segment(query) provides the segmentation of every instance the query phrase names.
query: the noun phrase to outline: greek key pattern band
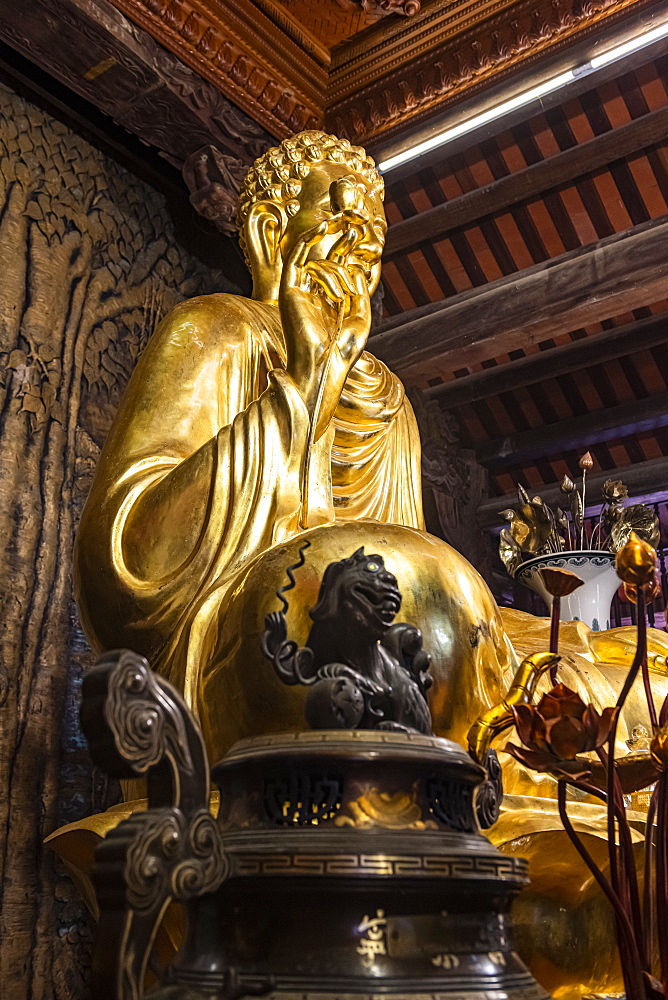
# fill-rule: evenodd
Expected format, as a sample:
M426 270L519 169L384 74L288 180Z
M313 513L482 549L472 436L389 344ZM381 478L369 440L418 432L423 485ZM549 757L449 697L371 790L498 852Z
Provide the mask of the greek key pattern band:
M269 994L266 1000L278 1000L279 995L281 1000L320 1000L324 997L328 1000L388 1000L388 996L393 1000L452 1000L452 991L444 992L416 993L393 993L389 994L329 992L325 993L293 992L287 992L281 991L280 994ZM548 995L537 983L524 985L513 985L512 990L513 1000L549 1000ZM457 991L458 1000L498 1000L500 993L498 989L468 991L468 990Z
M404 876L428 878L474 878L510 881L525 881L527 866L521 859L501 857L450 857L443 855L372 855L352 853L340 854L245 854L230 853L230 878L272 875L321 876L365 875L376 876Z

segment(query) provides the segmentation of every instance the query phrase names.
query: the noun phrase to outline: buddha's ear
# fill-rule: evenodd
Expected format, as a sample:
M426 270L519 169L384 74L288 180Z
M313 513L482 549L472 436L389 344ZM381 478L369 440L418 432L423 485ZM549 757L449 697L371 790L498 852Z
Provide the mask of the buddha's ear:
M251 258L256 257L264 266L274 266L278 260L280 244L283 235L284 223L282 212L275 203L268 201L254 203L249 212L244 226L246 243L251 253Z

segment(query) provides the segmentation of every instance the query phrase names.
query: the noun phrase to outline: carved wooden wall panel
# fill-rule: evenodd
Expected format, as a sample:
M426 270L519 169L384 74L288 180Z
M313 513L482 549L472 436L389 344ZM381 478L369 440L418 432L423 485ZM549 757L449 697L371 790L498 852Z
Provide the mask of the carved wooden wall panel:
M67 876L57 873L54 855L41 842L58 826L104 807L105 784L92 778L77 719L77 691L89 654L77 626L71 594L71 554L75 525L100 448L137 356L159 317L183 297L226 288L219 274L203 267L176 244L162 197L66 128L5 88L0 88L0 357L5 376L0 401L0 496L2 608L2 655L0 665L0 973L3 1000L84 1000L88 928L77 895Z
M412 387L408 391L418 424L422 446L422 489L426 527L429 532L444 539L466 557L476 568L491 587L493 580L493 551L489 534L478 527L477 509L489 493L488 473L477 461L474 451L461 446L460 431L455 415L441 409L436 400L430 400L420 388Z

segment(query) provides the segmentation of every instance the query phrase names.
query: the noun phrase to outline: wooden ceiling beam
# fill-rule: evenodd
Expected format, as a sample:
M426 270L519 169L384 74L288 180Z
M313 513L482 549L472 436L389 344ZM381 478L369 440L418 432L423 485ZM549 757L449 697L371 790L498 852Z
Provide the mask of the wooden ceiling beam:
M514 205L536 197L623 158L655 145L668 138L668 106L650 113L508 176L390 226L387 237L384 257L388 259L444 237L450 231L470 225L483 218L505 210Z
M520 388L623 357L642 350L648 350L668 341L668 313L660 314L610 329L570 343L561 345L490 369L486 369L427 389L425 394L432 399L436 399L443 409L452 409L505 392L511 392Z
M228 98L276 138L282 139L305 128L319 128L322 124L328 77L329 56L326 50L291 18L286 9L267 0L260 0L260 6L252 0L225 0L224 5L206 0L109 0L115 7L203 78L212 83Z
M437 303L431 303L385 322L369 342L371 351L405 379L432 376L483 361L647 305L668 297L668 272L666 268L666 247L668 243L668 214L570 252Z
M496 438L475 448L478 462L497 472L509 467L545 457L578 449L582 451L599 443L668 426L668 390L640 400L635 400L570 418L534 429Z
M660 496L664 498L668 485L668 457L661 457L614 470L590 473L587 477L587 492L590 497L600 502L600 491L605 481L621 479L628 488L630 497L637 499L647 499ZM480 527L500 527L508 523L500 516L500 511L507 508L516 498L508 495L487 499L478 507L477 516ZM537 492L549 506L556 506L563 499L558 484L538 488L530 491L533 496Z
M575 64L586 63L597 50L613 43L606 30L624 21L624 30L640 31L653 23L655 9L662 9L663 0L554 0L500 4L495 0L431 0L413 17L388 17L331 51L278 0L34 0L29 4L4 1L5 7L16 8L2 34L11 46L14 21L22 53L27 41L34 60L45 69L51 64L75 81L88 46L73 46L68 29L88 20L113 22L114 7L161 46L158 65L165 50L231 101L277 140L307 128L327 128L364 145L389 142L403 144L432 129L432 116L470 114L472 108L503 95L504 100L533 80L537 62L556 75ZM115 62L113 29L110 56L86 66L84 84L105 76L127 75L123 61ZM157 96L151 105L152 116L164 131L175 130ZM42 40L62 22L57 45L44 48ZM584 74L569 85L569 96L591 83ZM627 56L623 65L629 69L634 60L651 58L651 50ZM134 105L136 90L144 90L141 76L125 93ZM542 98L541 108L565 98L565 91ZM601 68L597 81L620 70L618 65ZM197 87L181 96L198 101ZM99 107L105 111L103 87ZM89 88L95 100L96 86Z
M29 9L10 0L0 0L0 40L128 131L166 155L168 162L178 165L207 143L238 161L239 168L249 164L269 146L272 137L221 94L219 89L185 66L156 42L150 33L135 26L107 0L31 0ZM90 114L91 127L102 135L110 131L105 118ZM54 96L45 82L46 97ZM28 65L24 76L30 77Z

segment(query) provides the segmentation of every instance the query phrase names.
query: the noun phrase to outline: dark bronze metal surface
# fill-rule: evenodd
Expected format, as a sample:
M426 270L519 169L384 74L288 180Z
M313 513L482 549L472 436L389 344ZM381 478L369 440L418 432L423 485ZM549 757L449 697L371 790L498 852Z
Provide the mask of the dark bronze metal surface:
M96 994L102 1000L141 1000L147 960L158 923L171 899L183 901L187 925L180 951L151 994L154 1000L230 1000L269 993L277 1000L379 996L468 1000L547 1000L544 990L536 984L514 951L509 907L513 897L527 881L526 862L502 855L479 833L477 795L487 773L459 745L433 736L373 730L325 730L258 737L238 742L212 772L221 792L217 823L205 807L208 800L207 765L196 722L174 690L135 655L124 651L106 656L86 680L82 716L95 760L112 774L148 776L149 809L120 824L98 849L94 875L101 911L94 970Z
M81 720L94 762L113 777L147 777L149 809L135 813L112 830L97 849L93 875L100 911L93 960L94 994L101 1000L136 1000L142 995L148 960L157 931L169 904L214 891L228 873L219 831L209 810L209 778L206 754L199 728L177 690L150 669L144 658L126 650L106 653L84 680Z
M294 585L293 571L303 564L307 543L300 550L300 562L288 568L290 583L276 593L283 604L283 610L266 615L262 650L272 662L279 677L288 685L301 684L311 687L305 710L306 721L313 729L374 729L407 733L431 733L432 725L426 694L433 681L428 673L431 658L422 647L422 635L416 627L407 623L393 623L402 601L396 577L387 570L381 555L366 555L362 546L349 557L330 563L324 573L317 601L309 613L313 623L305 647L288 638L286 616L289 604L283 594Z

